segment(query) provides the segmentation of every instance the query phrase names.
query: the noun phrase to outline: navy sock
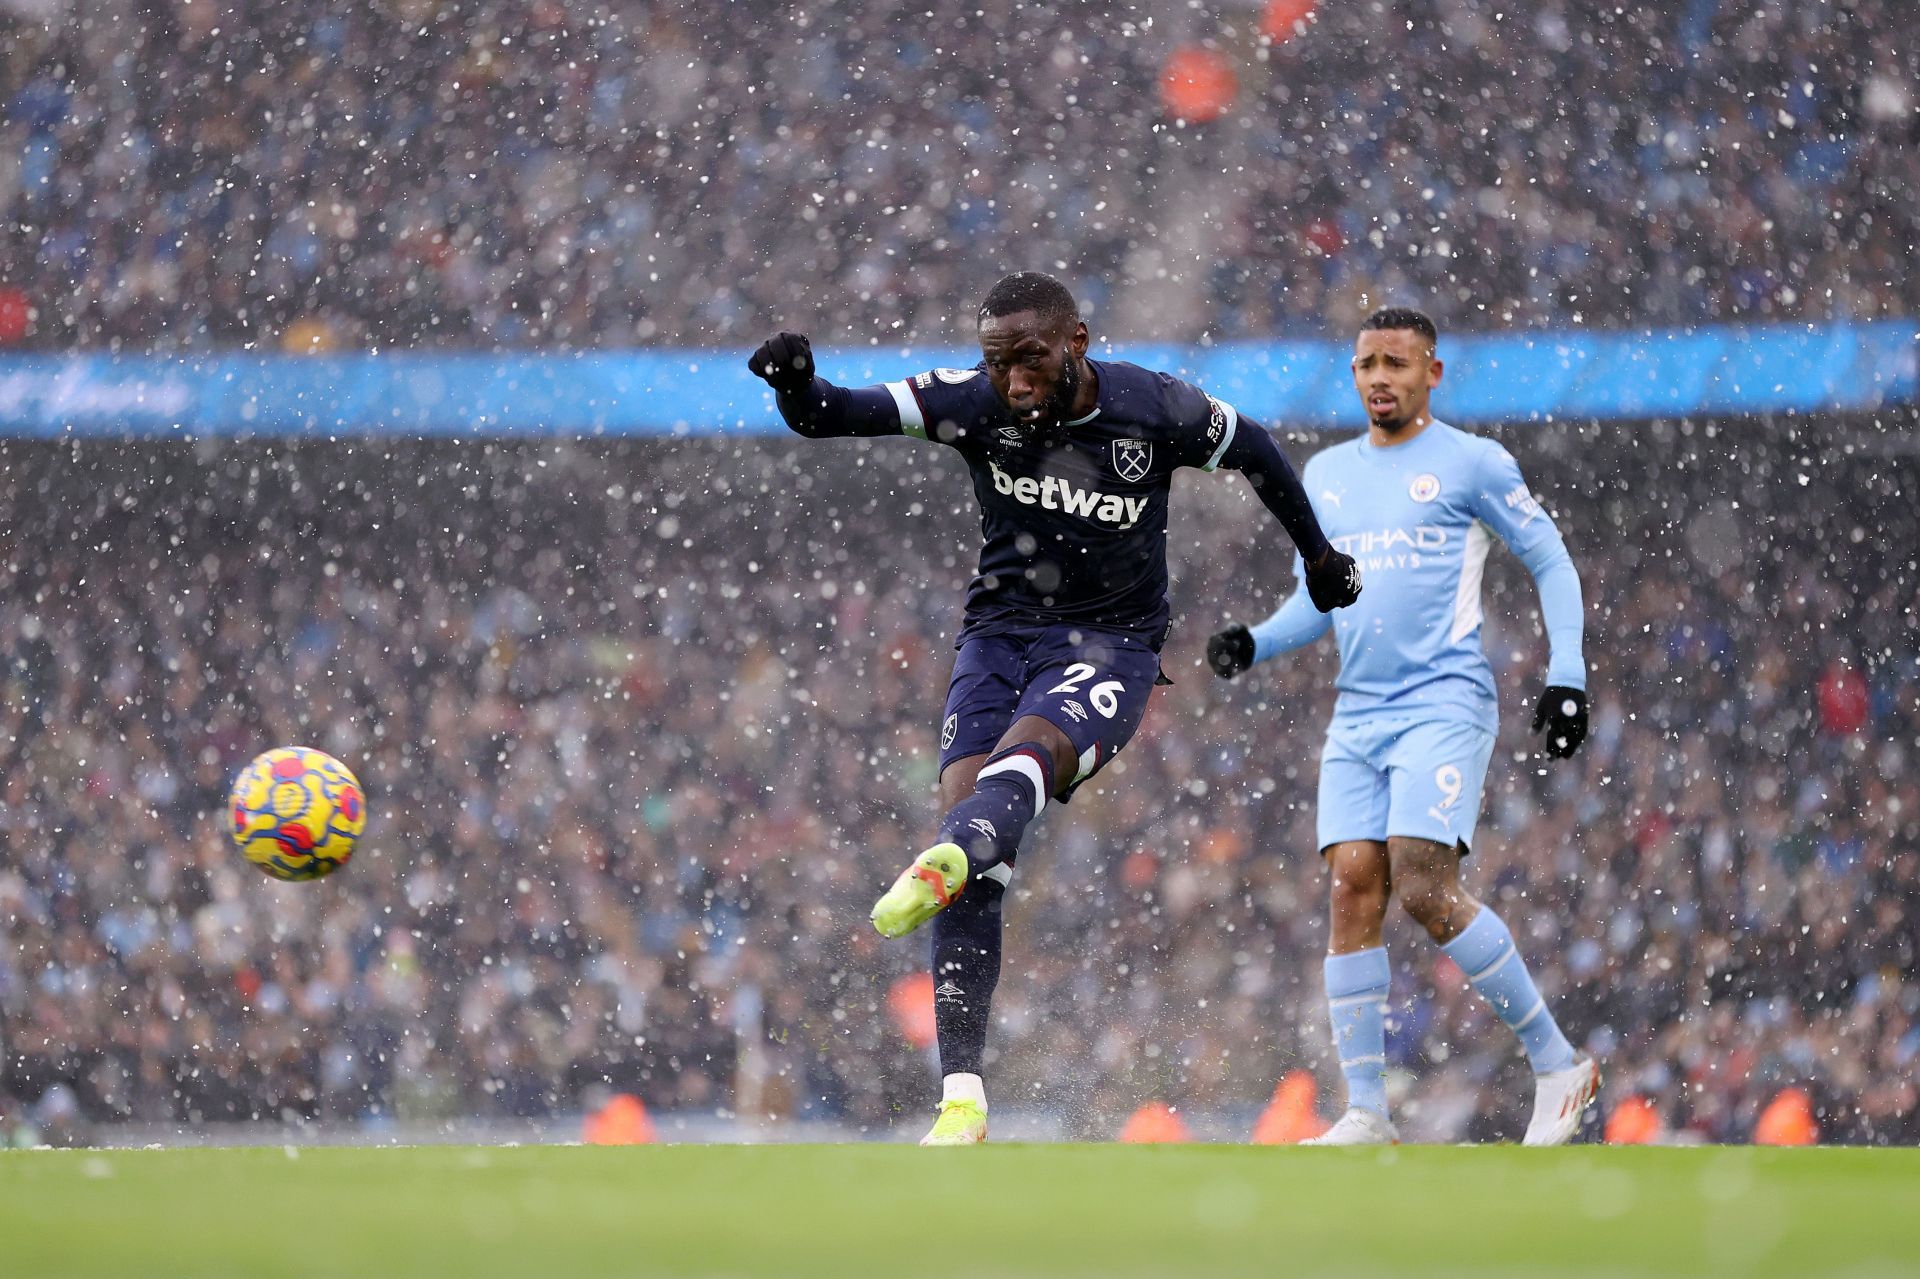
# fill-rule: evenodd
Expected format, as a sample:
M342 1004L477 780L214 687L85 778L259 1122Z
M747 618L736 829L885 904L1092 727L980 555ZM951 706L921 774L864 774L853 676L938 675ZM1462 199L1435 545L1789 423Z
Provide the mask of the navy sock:
M931 921L935 1019L942 1075L961 1073L981 1075L992 998L999 977L1002 948L1002 908L1006 889L997 879L985 878L968 885L963 895Z
M969 856L969 882L960 897L932 920L932 973L935 985L935 1016L942 1075L981 1074L991 1006L1001 966L1003 901L1022 834L1052 795L1052 753L1037 743L1022 743L993 754L979 772L973 793L954 806L940 822L941 839L958 844Z
M973 793L953 807L939 825L941 840L956 843L969 855L969 880L1002 867L994 877L1005 885L1025 828L1044 809L1052 791L1052 753L1038 743L1022 743L994 754L980 770Z

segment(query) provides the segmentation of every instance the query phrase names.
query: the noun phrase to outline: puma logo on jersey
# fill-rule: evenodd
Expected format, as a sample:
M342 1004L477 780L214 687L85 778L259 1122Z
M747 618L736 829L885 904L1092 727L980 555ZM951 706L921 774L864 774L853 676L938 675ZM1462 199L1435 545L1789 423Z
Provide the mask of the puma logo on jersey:
M1144 514L1149 502L1149 497L1126 497L1078 487L1058 476L1030 477L1012 477L995 463L988 462L996 491L1026 505L1036 505L1048 510L1057 510L1124 530L1133 527Z

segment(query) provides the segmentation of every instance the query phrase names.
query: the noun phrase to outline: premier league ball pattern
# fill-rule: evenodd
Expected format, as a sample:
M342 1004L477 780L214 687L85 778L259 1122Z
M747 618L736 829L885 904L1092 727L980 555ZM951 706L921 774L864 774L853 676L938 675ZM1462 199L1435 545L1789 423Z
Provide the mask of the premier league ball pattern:
M265 874L286 881L314 880L330 874L348 862L366 821L365 797L357 779L345 765L320 751L296 747L271 750L255 758L236 780L229 803L233 838L247 859Z

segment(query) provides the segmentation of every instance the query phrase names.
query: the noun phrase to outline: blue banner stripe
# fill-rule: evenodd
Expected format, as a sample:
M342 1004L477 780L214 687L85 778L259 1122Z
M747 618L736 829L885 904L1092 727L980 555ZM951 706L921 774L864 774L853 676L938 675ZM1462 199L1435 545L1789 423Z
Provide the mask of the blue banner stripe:
M727 350L647 350L582 354L398 354L314 357L233 355L188 358L87 356L0 356L0 434L17 436L450 435L663 435L780 429L766 388L746 371L743 353ZM1903 320L1820 327L1709 328L1690 331L1461 336L1442 339L1447 376L1434 401L1443 418L1465 425L1784 412L1859 411L1920 402L1920 325ZM1333 342L1263 341L1196 346L1134 345L1104 353L1184 376L1271 426L1302 429L1356 426L1360 417L1347 370L1350 347ZM977 355L953 348L821 352L825 375L847 384L870 384L939 366L971 367Z

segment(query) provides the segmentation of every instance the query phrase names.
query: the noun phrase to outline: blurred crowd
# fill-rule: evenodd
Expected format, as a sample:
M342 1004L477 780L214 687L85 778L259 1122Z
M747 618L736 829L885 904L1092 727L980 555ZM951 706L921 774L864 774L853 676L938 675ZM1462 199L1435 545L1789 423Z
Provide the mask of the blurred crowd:
M917 1135L935 1095L920 939L882 944L865 922L871 898L932 831L936 724L977 527L962 468L942 450L905 441L808 443L783 438L674 443L0 444L0 1129L69 1141L112 1121L389 1120L563 1115L625 1090L657 1110L828 1119ZM1523 732L1545 662L1531 582L1501 553L1489 572L1487 645L1503 692L1505 731L1467 879L1507 917L1569 1033L1604 1059L1610 1103L1636 1095L1671 1139L1743 1140L1782 1087L1806 1089L1825 1141L1919 1142L1920 643L1907 462L1814 426L1541 430L1508 440L1566 533L1587 589L1595 731L1574 762L1544 764ZM1319 977L1327 885L1312 844L1312 787L1335 661L1323 646L1224 685L1199 664L1205 636L1224 619L1262 617L1290 579L1285 540L1237 477L1194 475L1175 494L1176 630L1144 729L1112 767L1036 827L1015 882L989 1071L995 1101L1103 1137L1143 1101L1249 1118L1284 1072L1308 1068L1338 1098ZM1397 916L1390 1058L1404 1131L1438 1141L1517 1135L1530 1099L1523 1057L1434 947ZM253 753L293 742L334 752L364 780L373 817L356 859L329 881L284 886L242 862L223 832L224 789Z
M0 346L158 351L732 344L780 323L843 343L955 340L990 281L1012 266L1057 270L1074 282L1100 334L1125 341L1341 331L1383 297L1420 295L1450 329L1667 325L1750 319L1840 320L1920 311L1920 275L1907 267L1920 231L1920 46L1904 37L1901 0L1699 0L1623 7L1610 0L1388 0L1374 4L1236 0L1212 6L1032 5L1012 0L876 0L851 10L745 0L721 8L679 0L87 0L6 0L0 22Z

